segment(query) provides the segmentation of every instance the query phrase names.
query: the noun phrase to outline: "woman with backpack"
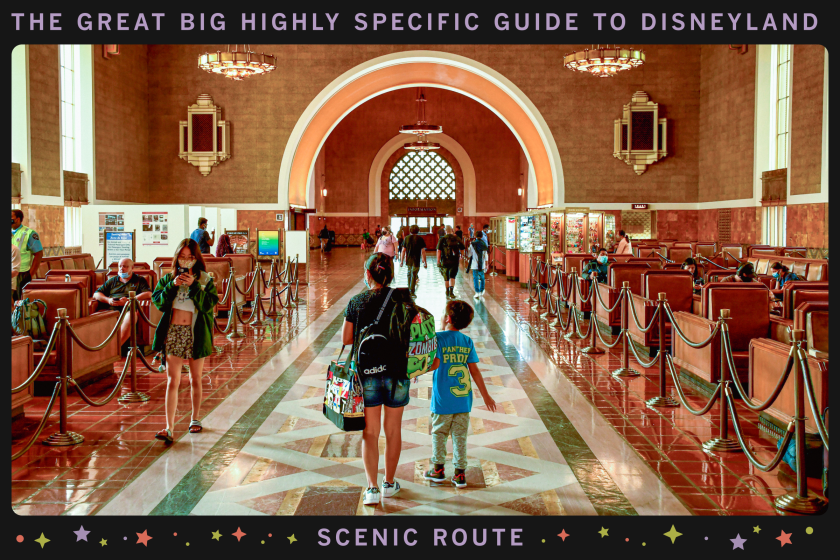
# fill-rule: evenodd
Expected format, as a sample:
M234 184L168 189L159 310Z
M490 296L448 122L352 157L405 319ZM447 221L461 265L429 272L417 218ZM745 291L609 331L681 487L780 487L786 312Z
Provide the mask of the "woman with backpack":
M400 489L400 485L394 478L401 451L401 424L404 407L408 404L410 381L407 376L407 358L403 355L396 367L376 368L359 372L364 389L365 427L362 436L362 452L368 486L364 494L364 505L377 505L381 501L377 478L379 459L379 436L384 427L386 441L385 452L385 471L381 495L387 498L396 494ZM351 299L346 309L342 335L342 345L353 345L352 357L362 338L375 334L389 338L389 319L396 306L413 303L407 291L388 288L393 279L393 258L383 253L374 253L365 263L363 275L367 290ZM384 340L384 344L399 348L398 341ZM380 369L386 371L371 371Z
M172 443L182 365L188 360L190 368L190 389L192 412L188 432L197 433L203 431L199 415L202 398L202 373L205 358L214 352L213 337L214 319L213 310L219 299L213 279L206 271L206 266L198 245L194 240L187 238L179 243L168 271L159 281L153 293L152 302L163 313L156 328L152 349L158 352L165 351L167 379L165 399L165 412L166 426L154 436L168 444Z

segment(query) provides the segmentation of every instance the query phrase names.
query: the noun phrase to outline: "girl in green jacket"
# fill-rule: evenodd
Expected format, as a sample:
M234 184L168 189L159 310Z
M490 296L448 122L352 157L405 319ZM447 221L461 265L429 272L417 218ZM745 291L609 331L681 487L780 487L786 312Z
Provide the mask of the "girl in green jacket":
M167 385L165 403L166 428L157 433L155 437L172 444L181 371L185 360L189 360L192 413L189 429L190 433L196 433L202 430L199 414L202 397L201 379L205 357L213 353L213 338L214 308L219 299L213 280L206 271L206 266L196 242L188 238L179 243L168 273L162 276L153 293L152 302L163 313L155 333L153 350L166 352Z

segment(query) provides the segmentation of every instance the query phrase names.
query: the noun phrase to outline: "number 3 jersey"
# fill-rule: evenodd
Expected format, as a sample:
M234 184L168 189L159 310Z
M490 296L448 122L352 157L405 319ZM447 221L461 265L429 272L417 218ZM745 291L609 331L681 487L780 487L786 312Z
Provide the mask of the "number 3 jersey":
M471 411L473 398L468 364L479 362L473 342L469 337L457 331L444 331L436 333L437 343L437 352L436 356L440 361L439 367L434 373L431 403L431 412L437 414L446 414L467 413Z

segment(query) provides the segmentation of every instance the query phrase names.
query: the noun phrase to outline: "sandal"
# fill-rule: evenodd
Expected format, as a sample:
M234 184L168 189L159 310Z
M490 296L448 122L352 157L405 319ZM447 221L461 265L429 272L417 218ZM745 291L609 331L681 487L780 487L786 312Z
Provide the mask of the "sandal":
M202 431L203 429L201 422L198 420L191 420L190 424L189 425L189 432L192 433L198 433Z
M165 428L156 433L155 438L163 441L168 444L171 444L173 441L173 435L171 429Z

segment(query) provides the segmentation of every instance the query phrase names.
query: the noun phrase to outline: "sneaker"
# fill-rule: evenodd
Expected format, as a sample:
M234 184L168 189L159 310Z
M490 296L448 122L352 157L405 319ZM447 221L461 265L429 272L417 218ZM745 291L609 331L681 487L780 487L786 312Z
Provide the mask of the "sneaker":
M474 296L475 299L479 299L481 296L481 292L476 292Z
M364 497L363 501L364 505L378 505L380 502L380 493L378 487L367 488L364 493Z
M393 483L389 483L383 480L382 490L382 494L384 498L389 498L393 496L399 492L400 488L399 482L395 480Z
M445 481L445 476L444 469L443 465L436 465L424 473L424 479L439 483Z
M452 483L458 488L465 488L467 485L465 476L465 472L458 472L456 471L455 475L451 478Z

